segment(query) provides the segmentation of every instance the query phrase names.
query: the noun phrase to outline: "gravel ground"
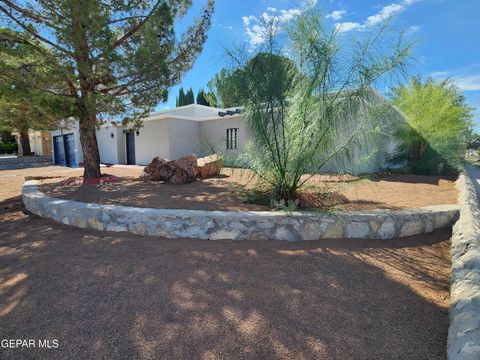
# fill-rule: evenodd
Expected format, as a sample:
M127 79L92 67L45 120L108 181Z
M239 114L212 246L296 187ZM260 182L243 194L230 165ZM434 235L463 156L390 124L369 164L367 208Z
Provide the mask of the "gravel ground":
M253 211L268 211L270 207L244 203L245 195L238 192L238 183L254 187L255 183L246 170L225 168L221 177L195 181L191 184L175 185L152 182L132 181L131 177L116 183L109 183L95 186L89 185L59 186L50 182L59 182L62 179L48 179L46 184L41 185L41 190L51 196L85 202L95 202L103 204L124 205L143 207L206 210ZM379 208L392 209L414 208L432 205L457 204L457 193L454 180L437 176L397 175L374 176L369 180L342 182L309 181L310 191L316 192L337 191L348 197L349 203L337 206L338 209L351 210L370 210ZM137 177L141 172L141 167L130 169L113 167L103 169L104 172L115 175ZM316 178L325 179L325 176Z
M0 339L58 339L59 347L55 349L0 349L0 358L13 359L270 359L444 359L448 324L449 258L449 231L445 230L419 237L387 241L355 240L330 240L296 243L270 241L244 242L149 238L129 234L100 232L72 228L23 213L18 191L13 184L24 170L15 173L0 172ZM63 169L49 167L46 171L50 176ZM35 169L37 175L42 175L41 170Z

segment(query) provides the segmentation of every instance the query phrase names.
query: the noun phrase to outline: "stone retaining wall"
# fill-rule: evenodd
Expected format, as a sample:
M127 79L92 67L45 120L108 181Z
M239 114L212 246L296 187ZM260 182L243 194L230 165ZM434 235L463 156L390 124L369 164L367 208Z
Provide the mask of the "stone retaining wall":
M53 159L43 156L1 156L0 159L0 165L11 165L22 164L43 163L51 163Z
M478 199L473 181L467 173L473 169L469 168L466 174L462 174L457 182L459 193L459 202L461 206L461 215L453 229L451 256L452 262L452 267L450 297L450 325L448 337L447 354L449 360L476 360L480 359L480 213Z
M410 236L430 232L436 229L451 226L458 219L459 209L456 205L433 206L424 208L400 211L380 210L365 212L308 213L304 212L243 212L154 209L92 204L52 198L40 192L37 187L37 181L26 181L23 187L22 196L26 208L33 213L65 224L83 228L112 231L126 231L136 234L160 236L170 238L191 238L215 240L220 239L245 240L269 239L295 241L302 240L316 240L324 238L356 238L387 239Z

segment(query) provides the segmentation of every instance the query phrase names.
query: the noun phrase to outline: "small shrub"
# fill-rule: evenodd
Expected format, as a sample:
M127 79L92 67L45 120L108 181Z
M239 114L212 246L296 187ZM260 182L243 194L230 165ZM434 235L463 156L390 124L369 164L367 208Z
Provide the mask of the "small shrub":
M18 150L18 145L14 142L8 142L4 143L0 142L0 154L9 154L16 153Z

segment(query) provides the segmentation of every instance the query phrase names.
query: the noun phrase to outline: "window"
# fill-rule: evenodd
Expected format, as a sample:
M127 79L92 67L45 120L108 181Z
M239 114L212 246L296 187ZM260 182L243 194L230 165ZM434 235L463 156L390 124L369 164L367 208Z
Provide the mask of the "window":
M229 149L238 149L238 128L231 128L226 130L226 148Z

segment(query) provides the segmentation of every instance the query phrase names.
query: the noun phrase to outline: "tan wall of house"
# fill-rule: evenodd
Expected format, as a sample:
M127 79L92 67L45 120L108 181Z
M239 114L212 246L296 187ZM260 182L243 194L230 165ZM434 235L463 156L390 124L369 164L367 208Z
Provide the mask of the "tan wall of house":
M46 157L52 158L53 154L51 136L51 132L49 131L41 131L42 141L43 155Z

